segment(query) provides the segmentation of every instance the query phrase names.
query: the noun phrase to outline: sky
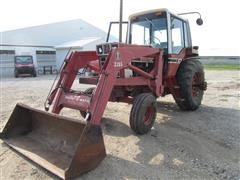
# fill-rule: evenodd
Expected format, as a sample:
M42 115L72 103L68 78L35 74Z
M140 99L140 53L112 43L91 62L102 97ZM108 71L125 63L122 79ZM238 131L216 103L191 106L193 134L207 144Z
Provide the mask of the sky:
M202 14L202 18L204 22L202 26L198 26L195 22L198 15L184 16L189 19L192 33L193 45L199 45L202 51L214 52L218 55L235 55L240 56L240 23L239 19L240 15L239 6L239 0L223 0L219 1L215 0L123 0L123 19L127 20L129 15L141 11L160 8L168 8L171 12L178 13L193 11L198 11ZM57 22L75 19L82 19L98 27L103 30L107 31L108 27L110 21L115 21L119 19L119 0L0 0L0 32L3 31Z

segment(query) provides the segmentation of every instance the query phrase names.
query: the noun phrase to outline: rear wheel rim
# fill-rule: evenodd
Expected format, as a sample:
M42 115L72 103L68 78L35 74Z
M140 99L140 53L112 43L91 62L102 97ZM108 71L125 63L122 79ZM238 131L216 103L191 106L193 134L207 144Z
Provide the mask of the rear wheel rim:
M200 73L195 73L192 80L192 95L193 97L197 97L199 95L200 91L200 87L199 86L201 83L201 77Z
M144 124L147 125L151 124L152 120L153 122L154 113L155 115L155 110L153 106L151 104L149 107L148 105L144 118Z

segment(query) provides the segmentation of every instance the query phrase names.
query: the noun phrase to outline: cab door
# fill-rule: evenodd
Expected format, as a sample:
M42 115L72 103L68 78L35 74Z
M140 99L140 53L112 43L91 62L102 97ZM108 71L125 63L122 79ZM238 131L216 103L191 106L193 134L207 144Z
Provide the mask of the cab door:
M168 42L168 56L167 60L168 64L167 77L175 77L177 70L181 62L186 56L188 48L191 47L191 40L189 37L189 29L188 25L186 21L179 18L173 15L170 15L169 17L168 26L169 29L168 33L169 37Z

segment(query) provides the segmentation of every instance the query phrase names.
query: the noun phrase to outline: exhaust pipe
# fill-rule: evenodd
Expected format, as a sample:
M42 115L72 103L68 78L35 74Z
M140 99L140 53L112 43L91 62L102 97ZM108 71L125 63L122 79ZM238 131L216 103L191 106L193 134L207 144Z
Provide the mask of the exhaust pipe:
M119 43L123 42L122 41L122 21L123 7L123 0L120 0L120 10L119 23Z

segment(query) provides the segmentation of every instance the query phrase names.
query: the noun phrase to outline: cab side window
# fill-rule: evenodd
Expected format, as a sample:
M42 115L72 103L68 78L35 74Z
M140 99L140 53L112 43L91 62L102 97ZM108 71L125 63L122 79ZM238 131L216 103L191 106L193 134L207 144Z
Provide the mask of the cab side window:
M188 29L186 22L183 23L184 27L184 33L185 45L186 49L187 48L191 46L190 37L189 39L189 35L188 32L189 34Z
M183 24L182 20L179 19L172 16L171 19L171 25L172 41L172 53L175 54L179 54L181 50L185 47L184 37Z

